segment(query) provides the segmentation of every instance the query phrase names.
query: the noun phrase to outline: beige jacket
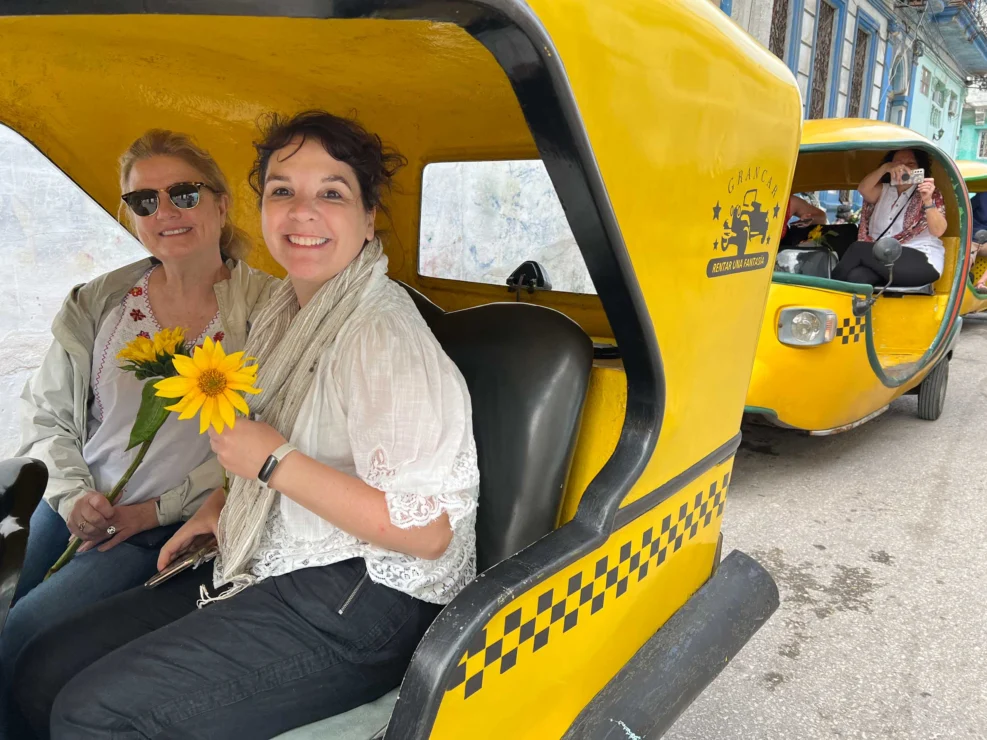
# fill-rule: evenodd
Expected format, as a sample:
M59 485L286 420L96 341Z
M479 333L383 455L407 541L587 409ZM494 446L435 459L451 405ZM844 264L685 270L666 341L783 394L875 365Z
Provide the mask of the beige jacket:
M17 455L41 460L48 468L49 480L44 498L66 520L80 495L94 488L94 481L82 454L92 396L91 380L92 358L95 340L103 321L152 264L149 258L103 275L72 290L53 321L52 330L54 341L21 395L21 440ZM276 279L241 262L228 261L232 277L214 286L225 334L223 346L229 353L243 349L250 323L268 299ZM165 525L188 519L203 501L206 494L223 483L223 471L215 457L190 472L182 484L160 494L157 506L159 525Z

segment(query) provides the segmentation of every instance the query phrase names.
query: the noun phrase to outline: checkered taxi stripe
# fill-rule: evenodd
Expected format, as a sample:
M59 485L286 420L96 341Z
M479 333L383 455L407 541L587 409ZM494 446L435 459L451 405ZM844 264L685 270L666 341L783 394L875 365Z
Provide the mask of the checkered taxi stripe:
M974 284L980 280L987 271L987 258L980 256L978 256L974 261L971 267L971 272Z
M714 481L707 490L697 493L695 498L682 504L677 511L664 517L659 531L652 527L645 530L639 541L626 541L613 556L605 555L595 560L587 558L585 571L571 575L565 590L549 588L539 595L536 601L530 600L504 617L502 638L488 639L487 627L478 633L453 674L447 692L463 688L465 700L482 689L485 670L507 673L521 660L545 647L554 636L568 632L592 617L645 579L699 532L721 517L730 476L726 473L720 486Z
M866 328L866 322L865 317L855 317L851 318L844 318L841 325L837 327L836 336L842 338L842 344L848 344L851 340L855 343L858 343Z

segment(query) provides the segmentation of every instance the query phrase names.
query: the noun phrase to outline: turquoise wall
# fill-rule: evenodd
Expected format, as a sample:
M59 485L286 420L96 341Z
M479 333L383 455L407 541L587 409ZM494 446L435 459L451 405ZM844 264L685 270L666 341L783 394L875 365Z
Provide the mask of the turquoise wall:
M981 131L987 130L987 125L976 126L973 111L966 111L963 116L959 143L957 148L956 159L965 160L976 160L987 161L987 158L979 157L978 152L980 136Z
M918 58L914 73L913 97L910 102L908 127L920 133L933 141L948 154L955 156L959 140L962 106L965 99L966 89L960 80L929 54ZM932 96L936 77L946 84L946 97L939 126L933 126L930 121L932 110ZM921 93L922 67L929 69L931 73L929 89L927 94ZM948 115L949 92L957 94L957 114L951 118ZM935 137L940 127L945 131L941 139Z

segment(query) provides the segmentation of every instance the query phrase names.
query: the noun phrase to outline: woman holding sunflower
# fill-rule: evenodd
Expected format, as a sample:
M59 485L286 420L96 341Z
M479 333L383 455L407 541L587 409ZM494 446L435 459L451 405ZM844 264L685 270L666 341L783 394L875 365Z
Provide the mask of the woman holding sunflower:
M274 279L238 261L250 247L245 236L229 219L230 197L228 184L216 162L185 135L153 129L134 142L120 159L120 180L134 233L152 256L73 289L53 323L54 340L40 367L24 389L21 445L16 455L42 459L50 473L45 497L31 519L24 566L0 643L0 668L7 687L17 654L33 635L76 610L144 582L155 570L158 550L224 477L206 436L193 426L169 418L114 506L104 497L129 467L138 450L126 448L144 384L120 363L138 362L173 353L177 344L195 345L218 338L232 351L244 347L249 319L267 301ZM79 555L46 581L45 574L66 547L71 535L85 540Z
M17 664L18 701L37 733L55 738L125 736L267 738L374 700L398 684L422 635L434 617L475 575L475 511L479 479L470 400L464 379L429 330L407 292L386 277L387 261L373 227L382 197L402 159L356 123L317 111L273 121L258 149L252 182L260 195L264 238L272 255L289 273L253 325L246 351L259 368L249 410L258 420L240 419L232 430L208 432L215 452L231 476L228 493L218 488L160 552L159 569L201 538L218 538L219 556L212 567L188 570L154 589L135 589L106 601L34 640ZM212 424L228 388L250 384L220 361L203 362L156 386L187 410L198 406Z

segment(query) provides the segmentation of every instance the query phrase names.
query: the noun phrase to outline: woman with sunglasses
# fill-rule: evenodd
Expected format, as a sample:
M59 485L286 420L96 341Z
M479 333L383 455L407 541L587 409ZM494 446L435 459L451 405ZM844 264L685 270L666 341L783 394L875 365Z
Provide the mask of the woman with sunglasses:
M75 610L142 583L155 572L159 548L223 480L223 472L198 426L169 417L116 504L111 506L102 495L120 479L138 450L127 450L130 430L141 400L142 382L119 368L118 352L138 335L151 336L161 328L183 327L187 343L200 344L207 338L221 340L228 353L243 349L250 319L268 298L274 279L239 260L250 248L245 234L230 221L230 188L215 160L185 135L153 129L134 142L120 159L120 183L133 231L152 257L112 272L73 289L53 323L54 343L22 395L24 410L20 455L43 460L50 476L44 499L30 520L28 549L12 607L0 640L0 668L3 684L8 686L16 656L32 635ZM75 559L47 580L42 580L74 534L85 541Z
M271 254L288 274L254 324L246 351L258 359L261 393L248 399L257 420L243 420L220 434L210 433L213 449L232 475L228 496L220 487L160 552L161 568L200 538L217 537L220 553L213 566L185 571L154 589L137 588L98 604L39 636L24 652L17 666L16 696L36 735L51 737L267 738L372 701L398 685L424 632L441 608L472 580L475 570L475 520L479 478L470 397L463 377L436 340L405 290L387 278L387 261L374 227L382 196L403 159L356 122L313 110L286 120L274 117L260 145L251 180L260 195L263 235Z

